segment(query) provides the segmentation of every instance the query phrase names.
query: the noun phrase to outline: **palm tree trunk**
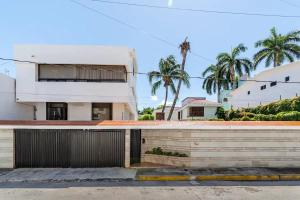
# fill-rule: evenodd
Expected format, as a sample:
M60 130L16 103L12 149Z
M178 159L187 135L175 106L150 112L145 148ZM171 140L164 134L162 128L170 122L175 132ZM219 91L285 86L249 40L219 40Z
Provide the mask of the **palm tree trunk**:
M167 120L170 121L171 118L176 104L178 99L181 86L182 83L182 79L179 79L176 92L175 95L169 115ZM186 51L183 55L183 58L181 67L181 71L183 72L185 67L187 52Z
M219 85L216 87L218 87L217 92L217 99L218 103L221 103L220 90Z
M165 96L164 104L162 109L162 113L166 112L165 111L167 101L168 97L168 86L165 86L166 91Z

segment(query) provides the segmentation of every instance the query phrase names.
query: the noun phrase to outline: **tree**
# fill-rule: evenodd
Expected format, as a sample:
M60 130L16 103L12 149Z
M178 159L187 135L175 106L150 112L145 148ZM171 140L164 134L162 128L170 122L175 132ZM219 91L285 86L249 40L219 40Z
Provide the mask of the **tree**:
M187 54L190 50L190 44L187 40L187 37L182 44L181 42L179 49L180 47L182 57L181 72L181 76L178 82L177 89L175 95L170 111L169 115L167 120L169 121L171 118L176 104L178 99L182 82L188 87L190 87L189 79L189 75L185 72L185 66L186 62Z
M261 48L254 56L254 68L256 68L258 64L265 60L265 66L268 67L273 63L273 67L279 66L285 62L286 60L290 62L294 62L295 58L300 58L300 46L296 43L300 42L300 31L294 31L289 33L285 35L278 34L275 27L274 27L270 30L271 34L267 39L261 40L255 43L255 47L257 48Z
M165 96L164 103L162 109L162 113L164 113L168 97L169 91L169 87L173 95L176 91L175 84L175 80L179 80L181 74L180 67L179 63L178 65L174 56L170 55L165 59L161 59L159 63L159 71L153 71L148 74L149 81L152 86L151 92L153 96L154 95L155 95L157 91L161 86L162 84L165 88ZM156 82L152 83L154 79Z
M203 77L205 77L202 87L202 88L206 90L206 92L210 95L214 93L217 93L218 100L219 104L221 102L220 95L221 89L228 89L229 87L229 81L226 79L225 74L225 68L219 65L210 65L202 74Z
M138 112L139 115L143 115L147 114L152 115L154 110L154 108L148 107L147 108L143 108L143 110L139 111Z
M243 44L239 44L238 46L232 49L230 53L221 53L217 56L218 64L226 70L226 76L229 80L230 81L232 87L235 80L236 75L241 76L245 74L245 73L249 75L250 75L250 71L253 69L253 65L251 61L247 58L242 58L241 59L240 54L245 52L248 49Z

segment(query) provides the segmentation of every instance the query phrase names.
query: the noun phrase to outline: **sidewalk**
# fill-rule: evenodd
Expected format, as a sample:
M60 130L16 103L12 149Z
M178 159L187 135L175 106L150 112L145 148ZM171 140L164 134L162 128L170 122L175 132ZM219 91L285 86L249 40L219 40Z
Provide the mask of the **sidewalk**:
M235 168L213 169L173 169L170 168L166 169L141 169L137 171L136 179L142 181L189 181L193 180L198 181L283 181L300 180L300 168Z
M28 169L24 168L22 169L16 169L7 171L3 171L0 174L0 182L19 182L48 181L64 182L73 181L90 181L111 180L135 180L136 171L135 169L115 168L81 168L83 169L77 168L36 168Z
M92 181L112 180L125 181L127 180L132 181L293 181L300 181L300 168L237 168L213 169L193 169L171 168L137 168L133 169L117 168L84 168L80 169L70 168L34 168L32 169L25 169L3 170L0 171L0 183L11 182L69 182Z

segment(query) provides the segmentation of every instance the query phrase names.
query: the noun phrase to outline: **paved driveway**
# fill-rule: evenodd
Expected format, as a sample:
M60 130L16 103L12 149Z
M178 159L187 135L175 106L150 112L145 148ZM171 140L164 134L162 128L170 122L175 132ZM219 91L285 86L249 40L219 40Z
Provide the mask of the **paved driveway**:
M85 168L81 169L69 168L36 168L34 169L17 169L0 173L0 183L7 182L19 182L24 181L22 182L39 181L86 181L90 180L94 181L99 180L104 180L108 179L113 180L113 179L120 180L134 180L136 173L136 169L114 168Z

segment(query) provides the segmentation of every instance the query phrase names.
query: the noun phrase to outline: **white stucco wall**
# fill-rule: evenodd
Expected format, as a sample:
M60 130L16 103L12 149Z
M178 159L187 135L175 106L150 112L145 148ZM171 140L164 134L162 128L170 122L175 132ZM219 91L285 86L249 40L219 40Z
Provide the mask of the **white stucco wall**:
M83 82L38 82L37 77L37 65L33 63L24 63L16 62L16 98L17 102L67 102L76 103L101 102L120 103L127 104L130 111L137 118L136 85L136 77L132 73L128 73L127 83L105 83ZM116 65L125 65L128 72L138 72L134 50L126 47L96 46L83 46L61 45L17 45L15 48L15 59L22 60L27 60L39 63L58 64L81 64Z
M232 92L230 95L228 104L233 106L234 109L239 108L255 107L261 104L267 104L281 99L287 99L295 97L296 95L300 95L300 83L277 83L277 86L270 87L270 83L255 82L249 81L244 84L240 87ZM300 61L296 62L274 68L268 69L260 73L253 78L254 80L273 81L285 81L285 76L290 76L290 82L300 82ZM259 88L263 85L266 85L266 89L262 90ZM248 95L248 91L250 91L250 95Z
M29 104L28 105L26 104L16 103L15 94L15 79L12 78L3 74L0 74L0 120L32 120L33 118L33 106Z

